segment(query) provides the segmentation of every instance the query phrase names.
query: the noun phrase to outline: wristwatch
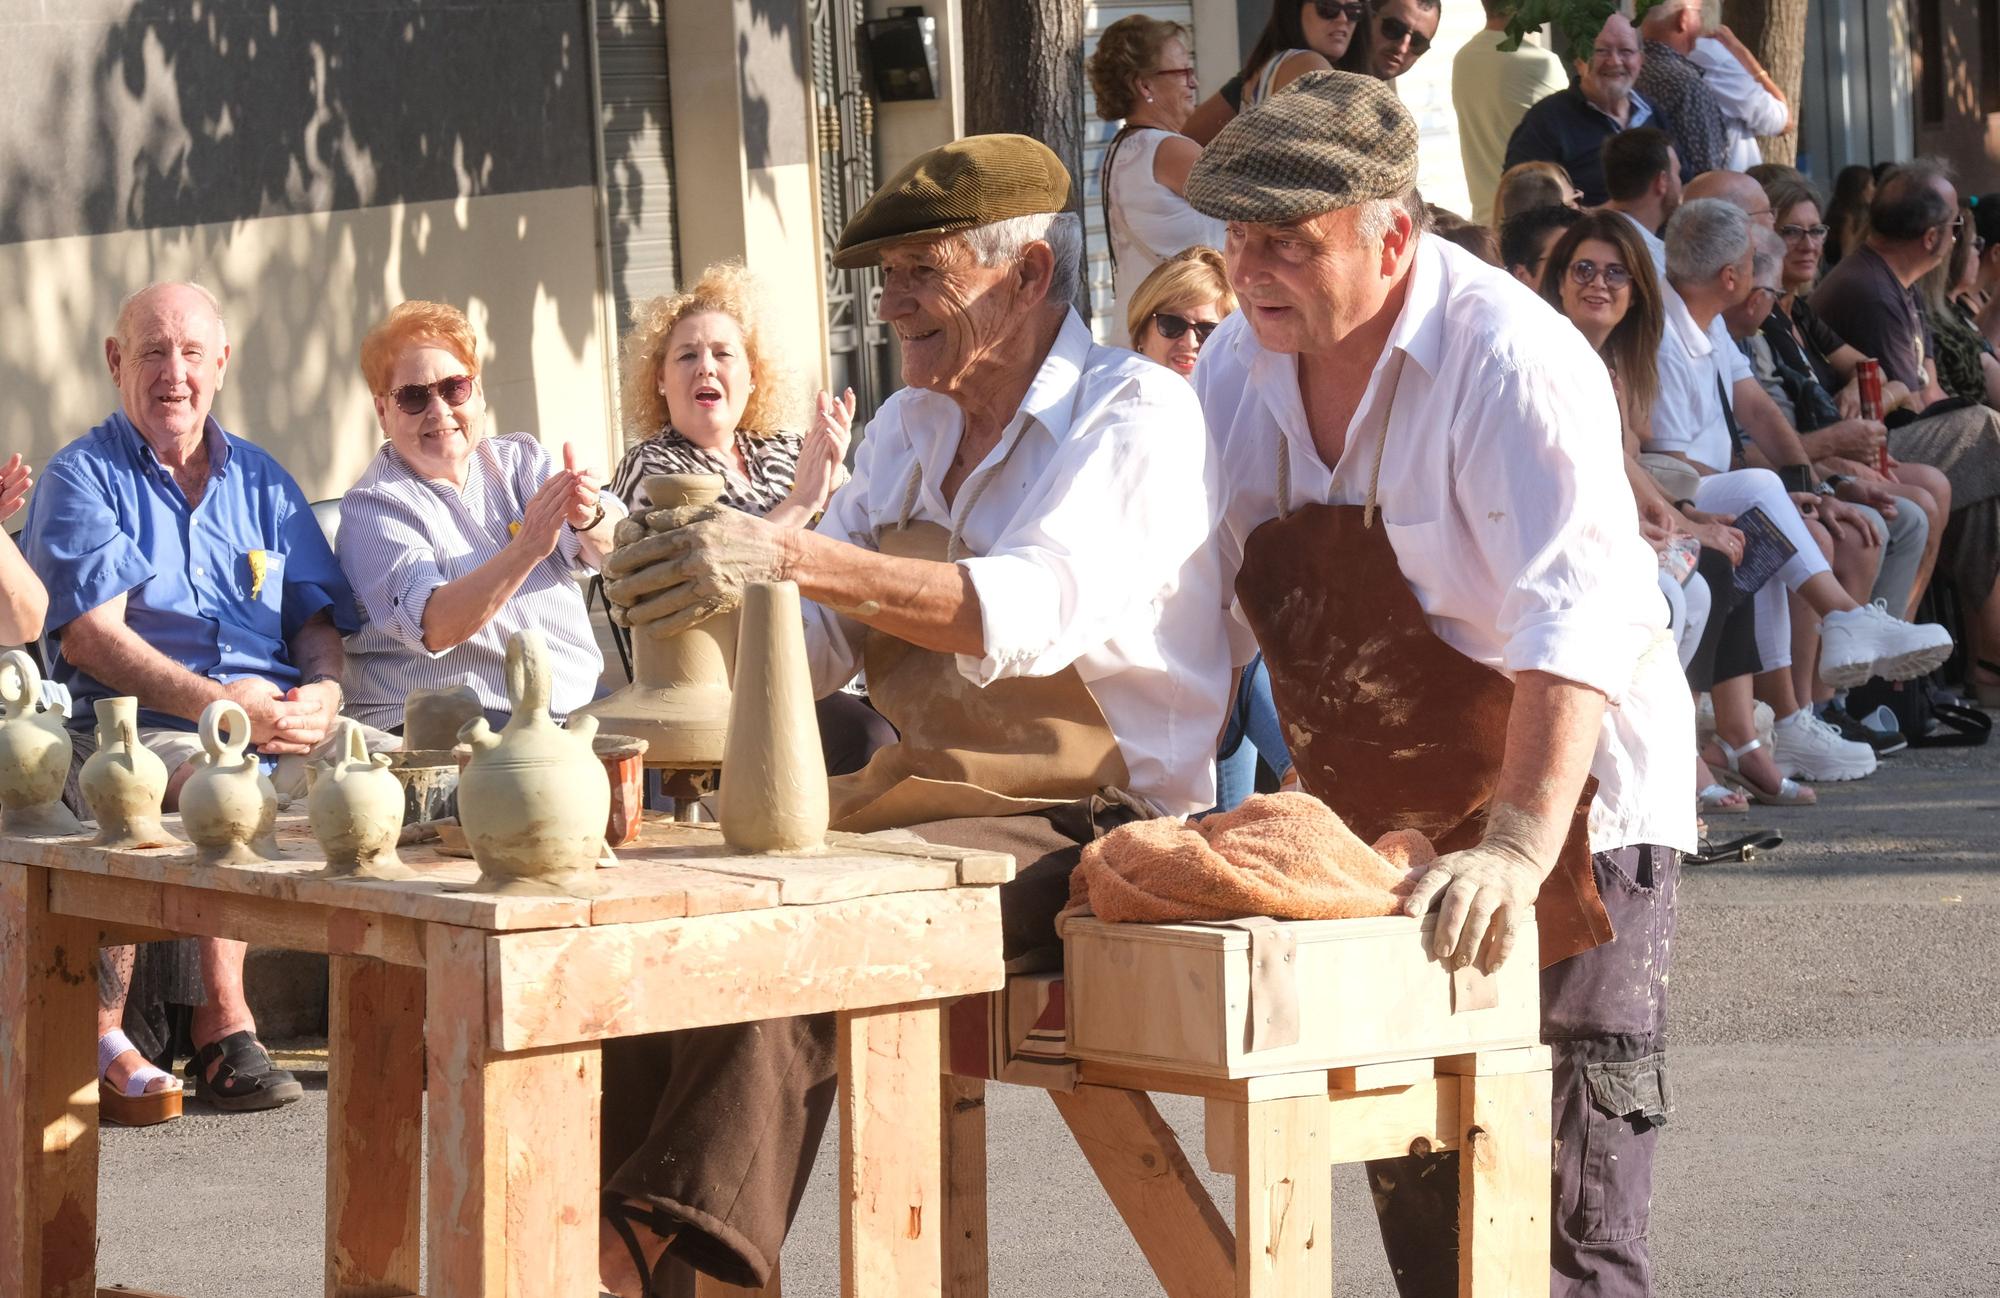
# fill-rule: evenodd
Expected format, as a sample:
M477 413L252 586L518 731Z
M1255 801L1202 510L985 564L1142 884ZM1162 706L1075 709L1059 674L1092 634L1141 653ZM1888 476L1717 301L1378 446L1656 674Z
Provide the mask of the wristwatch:
M1821 494L1832 495L1842 486L1855 480L1852 475L1838 474L1831 474L1823 479Z
M597 503L596 514L581 528L576 527L573 523L569 524L573 531L588 532L593 530L605 520L607 509L601 497Z

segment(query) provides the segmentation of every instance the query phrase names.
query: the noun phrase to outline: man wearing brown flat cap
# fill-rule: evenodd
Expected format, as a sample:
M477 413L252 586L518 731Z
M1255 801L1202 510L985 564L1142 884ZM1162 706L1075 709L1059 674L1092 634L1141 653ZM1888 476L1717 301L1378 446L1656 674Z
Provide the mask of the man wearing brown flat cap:
M1235 595L1239 664L1261 646L1301 781L1365 839L1402 827L1429 833L1443 854L1416 883L1407 913L1440 904L1430 943L1444 963L1494 969L1520 945L1540 949L1544 1038L1554 1050L1553 1294L1636 1297L1649 1291L1646 1231L1654 1134L1668 1109L1662 1057L1665 978L1679 852L1694 847L1691 708L1618 452L1619 410L1603 365L1579 333L1511 277L1424 233L1424 207L1415 190L1416 126L1386 84L1334 71L1309 75L1224 128L1192 171L1186 196L1197 210L1228 223L1226 256L1241 310L1213 335L1194 377L1224 476L1217 543ZM1457 1294L1458 1157L1454 1152L1370 1164L1386 1247L1403 1295ZM1533 1128L1547 1113L1516 1113Z
M884 266L881 314L899 336L904 384L869 424L852 473L813 532L785 531L734 509L693 510L664 519L673 529L620 547L606 563L612 599L638 635L673 631L736 605L747 582L791 579L807 599L806 638L817 690L828 694L865 667L872 700L901 733L860 772L830 782L835 830L909 829L928 841L1011 852L1019 873L1001 892L1005 951L1013 968L1050 967L1060 959L1053 923L1083 844L1131 818L1202 811L1214 801L1212 754L1232 682L1211 538L1213 474L1199 408L1184 379L1127 351L1098 347L1070 305L1082 267L1082 225L1069 208L1070 178L1053 152L1025 136L982 136L923 154L883 186L840 235L837 264ZM608 1216L636 1256L608 1250L604 1279L621 1293L641 1293L634 1270L657 1273L656 1293L681 1292L683 1262L736 1285L761 1286L774 1264L832 1103L834 1026L826 1015L676 1034L663 1067L606 1095ZM636 1149L617 1132L652 1125Z

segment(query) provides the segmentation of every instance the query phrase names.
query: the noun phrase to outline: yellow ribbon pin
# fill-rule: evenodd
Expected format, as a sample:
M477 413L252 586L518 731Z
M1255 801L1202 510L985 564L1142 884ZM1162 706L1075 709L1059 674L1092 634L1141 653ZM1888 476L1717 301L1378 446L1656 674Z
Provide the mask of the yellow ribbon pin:
M508 523L508 532L511 540L517 536L521 529L522 525L521 521L513 521Z
M252 580L251 594L254 599L260 597L267 571L267 553L260 549L254 549L247 552L247 558Z

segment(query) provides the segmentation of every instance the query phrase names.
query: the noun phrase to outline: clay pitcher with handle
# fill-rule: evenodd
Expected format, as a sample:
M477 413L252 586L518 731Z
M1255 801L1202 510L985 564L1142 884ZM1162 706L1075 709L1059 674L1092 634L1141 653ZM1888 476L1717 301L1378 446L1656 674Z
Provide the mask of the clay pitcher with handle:
M736 656L737 674L720 790L719 822L725 841L740 851L802 854L822 848L829 817L828 779L817 724L797 585L788 581L750 584L745 591Z
M41 707L41 676L31 656L17 649L0 655L0 705L4 705L4 719L0 719L0 832L22 836L60 836L81 833L83 826L60 800L71 762L72 740L60 713Z
M459 779L458 800L460 819L469 846L483 873L474 890L525 895L598 895L606 887L594 877L597 862L606 852L604 837L610 810L610 782L593 749L596 719L578 715L565 731L548 714L550 688L544 641L539 631L528 628L514 634L507 645L506 669L512 716L497 734L482 717L464 726L458 738L474 750Z
M320 876L378 880L403 880L417 877L415 872L401 862L396 850L406 803L402 784L390 770L391 760L386 754L369 754L361 724L349 718L340 718L334 754L330 759L313 763L313 786L307 801L308 819L315 837L326 855L327 864Z
M248 751L252 727L241 705L225 698L208 704L199 721L199 734L204 751L194 759L195 769L182 787L179 803L184 830L197 849L197 858L203 865L232 865L253 863L279 855L272 833L278 803L272 782L263 775L257 756Z
M137 699L131 695L95 700L97 750L84 764L78 777L82 794L99 827L94 845L128 851L176 843L159 820L169 776L163 761L137 740Z

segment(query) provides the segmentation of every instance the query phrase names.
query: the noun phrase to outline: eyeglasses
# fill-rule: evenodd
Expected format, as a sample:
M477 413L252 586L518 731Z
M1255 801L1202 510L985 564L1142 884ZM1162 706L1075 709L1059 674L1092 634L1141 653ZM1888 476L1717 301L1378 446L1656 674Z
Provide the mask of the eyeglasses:
M392 389L389 396L400 411L409 415L420 415L429 407L433 393L442 398L449 407L456 408L463 405L469 398L475 381L469 376L462 374L441 379L429 384L409 384Z
M1197 86L1196 71L1194 67L1186 67L1157 69L1149 76L1154 77L1182 77L1187 85L1191 90Z
M1408 40L1412 58L1423 55L1431 46L1430 38L1415 30L1411 25L1396 17L1381 14L1377 20L1378 30L1384 42L1393 46Z
M1349 24L1358 24L1366 14L1365 4L1351 1L1343 3L1338 0L1311 0L1312 6L1319 18L1323 21L1331 22L1344 17Z
M1192 321L1180 315L1166 312L1155 312L1149 319L1149 323L1156 329L1160 336L1168 340L1177 340L1185 335L1191 327L1195 331L1197 345L1204 344L1218 325L1218 321Z
M1830 232L1830 227L1824 224L1805 226L1794 224L1778 226L1776 232L1786 243L1797 243L1807 241L1822 244Z
M1609 289L1616 291L1629 287L1632 281L1631 271L1625 265L1618 263L1608 263L1601 265L1587 259L1572 261L1568 269L1568 277L1578 287L1586 287L1599 280Z
M1745 297L1746 304L1751 301L1760 293L1769 294L1774 301L1782 294L1782 290L1776 287L1758 284L1752 286L1751 293Z
M1593 47L1592 58L1599 60L1617 60L1621 62L1640 59L1641 52L1638 47L1627 47L1598 45Z

